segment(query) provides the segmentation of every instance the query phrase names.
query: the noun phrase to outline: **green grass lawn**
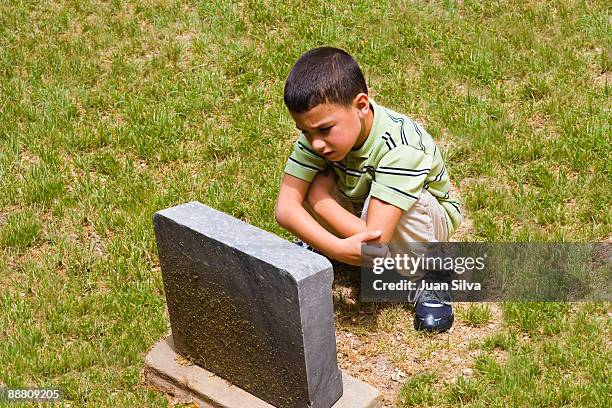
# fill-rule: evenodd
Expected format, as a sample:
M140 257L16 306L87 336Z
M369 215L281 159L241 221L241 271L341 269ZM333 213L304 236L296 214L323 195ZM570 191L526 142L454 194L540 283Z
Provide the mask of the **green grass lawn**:
M284 80L295 60L307 49L325 44L345 48L360 62L375 100L421 121L443 149L451 177L464 202L472 227L460 238L475 241L600 241L612 239L611 170L612 9L607 1L240 1L52 1L4 0L0 6L0 380L10 386L61 386L67 406L165 406L166 397L139 384L145 351L168 331L168 321L151 220L154 211L194 199L289 239L274 220L273 209L282 169L297 132L282 103ZM474 362L474 375L451 383L439 381L441 372L425 371L409 378L398 396L399 406L605 406L611 395L611 307L607 304L503 304L503 329L472 346L481 353ZM469 324L481 324L492 316L485 306L476 306L458 316ZM494 350L506 351L506 359L497 360Z

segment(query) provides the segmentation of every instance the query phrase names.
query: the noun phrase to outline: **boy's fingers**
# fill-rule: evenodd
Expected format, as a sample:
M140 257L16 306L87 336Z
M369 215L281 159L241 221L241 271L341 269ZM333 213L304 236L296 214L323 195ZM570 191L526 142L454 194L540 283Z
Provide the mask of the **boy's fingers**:
M364 242L379 238L382 234L382 231L378 230L373 230L375 231L365 231L355 235L358 237L359 241Z

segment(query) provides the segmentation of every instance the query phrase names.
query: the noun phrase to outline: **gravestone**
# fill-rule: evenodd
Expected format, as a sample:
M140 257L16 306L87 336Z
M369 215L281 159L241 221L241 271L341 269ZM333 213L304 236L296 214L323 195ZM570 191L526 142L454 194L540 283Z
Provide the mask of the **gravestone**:
M331 264L324 258L276 236L197 202L192 202L157 212L153 219L175 351L200 366L276 407L331 407L342 395L342 374L337 365L331 289L333 274Z

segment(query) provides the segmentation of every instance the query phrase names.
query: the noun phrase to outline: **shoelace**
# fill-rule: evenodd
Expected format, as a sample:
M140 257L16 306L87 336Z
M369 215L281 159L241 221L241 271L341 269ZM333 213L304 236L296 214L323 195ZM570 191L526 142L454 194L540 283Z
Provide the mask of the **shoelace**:
M421 294L423 291L423 290L419 285L419 288L414 291L410 291L408 294L408 302L412 304L416 304L416 302L419 298ZM414 297L413 299L413 295L414 293Z
M408 293L408 301L414 305L422 296L424 302L431 300L434 300L447 305L452 305L452 302L447 301L442 299L439 294L437 290L423 289L420 284L416 291ZM414 294L414 298L412 298L413 292Z

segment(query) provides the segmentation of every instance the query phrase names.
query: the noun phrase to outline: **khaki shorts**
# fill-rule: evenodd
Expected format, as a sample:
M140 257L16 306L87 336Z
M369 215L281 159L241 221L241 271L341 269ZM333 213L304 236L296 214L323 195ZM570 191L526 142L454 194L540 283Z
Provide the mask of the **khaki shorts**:
M408 211L403 212L396 229L392 238L392 242L445 242L449 239L446 213L435 197L424 188L416 202ZM366 199L363 208L342 195L336 187L331 193L332 196L343 208L364 220L367 218L367 213L371 196Z
M396 245L401 248L403 243L426 242L447 242L449 239L447 219L445 211L434 196L425 189L423 189L417 201L406 211L401 216L391 240L390 251L388 256L395 256L392 246ZM348 211L364 220L366 219L371 196L368 197L362 207L357 203L350 200L341 194L336 187L331 192L332 197L344 208ZM310 206L306 203L304 203L305 208L310 212L317 221L330 231L334 231L324 222L318 218ZM422 273L417 273L411 278L419 278Z

